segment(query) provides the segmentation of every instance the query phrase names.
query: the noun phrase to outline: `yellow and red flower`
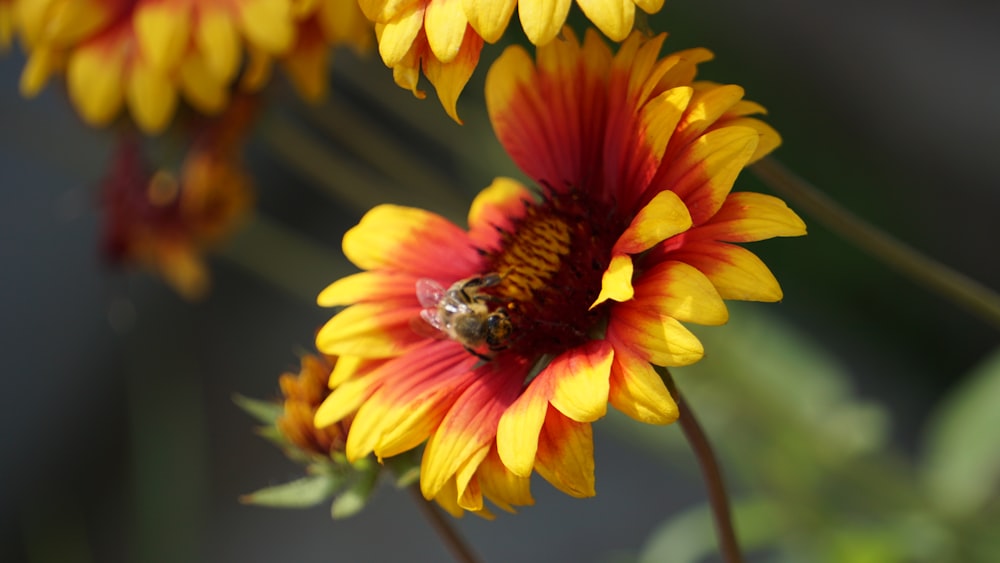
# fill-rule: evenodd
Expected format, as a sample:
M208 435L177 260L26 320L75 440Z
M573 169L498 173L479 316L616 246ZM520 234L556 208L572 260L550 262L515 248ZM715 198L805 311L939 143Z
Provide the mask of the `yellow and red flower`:
M38 93L52 75L65 71L70 98L86 123L103 127L116 117L126 103L135 122L146 132L160 132L168 123L177 105L179 93L196 109L209 115L220 111L228 104L231 87L243 61L244 46L260 62L295 51L308 54L304 61L289 64L295 84L312 98L323 92L315 76L326 55L318 50L340 41L370 41L371 26L364 21L356 4L333 0L14 0L15 26L30 57L21 76L21 93L30 98ZM259 71L255 84L261 84L266 74ZM3 17L0 12L0 36Z
M778 301L783 293L773 275L755 255L734 243L805 234L805 224L781 200L764 194L730 191L740 171L781 143L777 132L751 115L764 112L758 104L744 100L742 87L694 81L697 64L712 58L708 50L694 49L659 58L664 35L649 39L633 33L614 54L593 30L582 44L566 29L564 39L539 48L535 62L521 47L509 47L490 69L486 87L487 106L497 136L519 167L540 186L538 193L511 179L499 178L471 204L468 232L431 212L389 205L377 206L344 236L344 252L363 272L336 281L318 296L321 306L349 306L332 318L316 336L319 350L342 357L329 382L336 387L315 415L320 427L354 416L345 451L350 459L394 456L425 443L420 488L454 514L484 511L484 497L503 509L532 503L528 479L534 470L563 492L580 497L594 495L591 423L605 414L608 403L641 422L666 425L678 417L677 407L653 366L691 365L704 355L700 342L682 323L720 325L729 319L724 299Z

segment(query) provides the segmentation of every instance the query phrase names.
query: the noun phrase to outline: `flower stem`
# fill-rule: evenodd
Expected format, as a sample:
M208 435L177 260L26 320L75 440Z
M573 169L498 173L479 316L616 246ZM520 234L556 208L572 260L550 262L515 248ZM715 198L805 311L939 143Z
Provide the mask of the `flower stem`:
M427 501L423 496L417 483L408 488L415 501L423 514L438 534L442 541L452 554L456 561L463 563L477 563L479 560L474 553L471 548L459 534L452 524L431 501Z
M657 367L657 370L677 404L680 413L679 420L680 426L696 457L704 477L708 493L710 505L723 559L727 563L743 563L743 557L735 534L729 502L720 468L706 435L666 368Z
M750 167L754 174L781 196L840 236L933 291L974 313L1000 328L1000 295L972 279L921 253L866 222L838 204L813 185L796 175L772 157L766 157Z

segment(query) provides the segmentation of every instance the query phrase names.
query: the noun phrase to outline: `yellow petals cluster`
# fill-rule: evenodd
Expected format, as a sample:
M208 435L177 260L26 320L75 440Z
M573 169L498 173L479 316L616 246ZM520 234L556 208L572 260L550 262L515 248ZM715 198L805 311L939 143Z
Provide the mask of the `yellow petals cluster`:
M241 67L246 64L245 87L259 87L265 83L273 60L305 53L286 65L297 88L309 99L322 95L328 45L346 42L364 48L370 40L371 26L364 19L355 3L338 0L12 0L5 10L0 6L0 41L4 38L4 25L9 13L10 30L19 36L29 59L21 75L20 90L27 97L35 96L53 75L65 73L70 98L82 118L90 125L103 126L112 121L126 104L135 122L146 132L159 132L166 127L181 97L198 111L211 115L225 109Z
M457 99L476 67L483 42L494 43L502 37L516 8L525 34L534 45L542 46L554 40L564 26L572 4L571 0L360 0L360 5L366 16L376 24L380 53L385 64L393 70L397 84L412 91L419 98L425 95L416 87L421 69L435 88L446 112L459 123L456 108ZM656 13L662 8L663 0L577 0L577 4L586 16L609 38L616 41L623 41L634 28L636 6L648 13Z

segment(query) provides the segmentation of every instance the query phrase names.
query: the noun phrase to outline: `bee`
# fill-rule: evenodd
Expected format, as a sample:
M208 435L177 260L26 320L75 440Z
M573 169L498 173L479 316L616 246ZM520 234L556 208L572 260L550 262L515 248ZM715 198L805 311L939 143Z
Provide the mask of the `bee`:
M419 279L416 284L416 292L419 301L424 308L419 315L425 322L451 339L461 344L471 353L484 360L490 359L478 351L484 346L491 351L497 351L506 347L507 340L514 329L505 307L490 307L498 298L479 292L483 289L499 284L502 278L499 274L492 273L456 281L447 289L432 279Z

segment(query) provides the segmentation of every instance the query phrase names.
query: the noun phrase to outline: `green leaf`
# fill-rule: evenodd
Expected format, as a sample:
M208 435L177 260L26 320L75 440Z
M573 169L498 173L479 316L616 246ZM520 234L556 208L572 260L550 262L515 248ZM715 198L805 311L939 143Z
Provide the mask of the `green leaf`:
M380 469L376 466L367 471L356 474L358 479L352 486L337 497L331 505L331 514L334 519L340 519L352 516L365 507L374 489Z
M247 397L239 394L234 394L233 399L234 403L255 419L260 422L267 425L273 425L283 412L283 407L280 403L276 403L269 401L264 401Z
M709 506L701 505L678 514L658 527L653 533L641 552L638 563L656 563L667 561L674 563L698 563L719 551ZM741 549L745 553L752 549L756 549L776 543L782 529L779 508L769 501L761 499L743 499L733 503L732 508Z
M318 474L304 477L291 482L262 489L241 497L240 501L247 504L284 508L303 508L316 505L331 497L336 490L339 483L328 474Z
M1000 424L1000 348L969 374L955 391L945 398L930 419L925 438L924 462L922 468L922 477L930 498L941 508L953 514L971 514L981 509L996 491L1000 478Z

